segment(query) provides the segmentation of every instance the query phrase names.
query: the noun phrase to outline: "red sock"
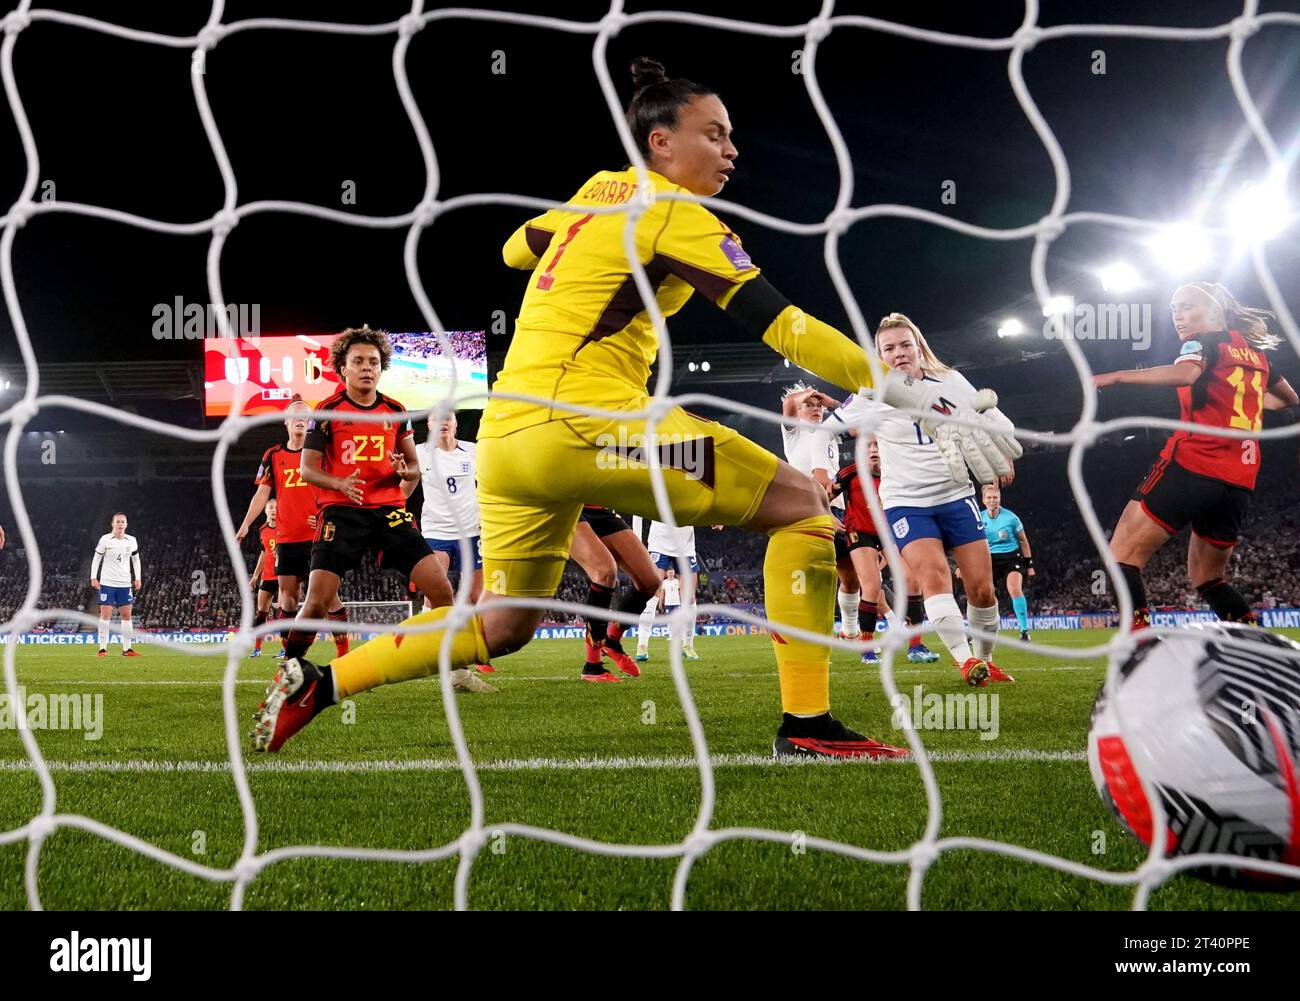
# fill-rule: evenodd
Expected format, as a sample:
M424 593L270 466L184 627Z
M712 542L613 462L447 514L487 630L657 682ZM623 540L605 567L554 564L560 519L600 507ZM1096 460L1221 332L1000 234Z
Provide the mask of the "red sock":
M349 651L349 639L346 631L332 633L338 656L346 655ZM342 622L348 621L348 613L346 607L327 613L326 618L331 621Z
M255 612L255 616L253 624L254 628L266 622L268 617L266 612ZM262 645L262 636L258 635L255 639L255 650L260 652Z

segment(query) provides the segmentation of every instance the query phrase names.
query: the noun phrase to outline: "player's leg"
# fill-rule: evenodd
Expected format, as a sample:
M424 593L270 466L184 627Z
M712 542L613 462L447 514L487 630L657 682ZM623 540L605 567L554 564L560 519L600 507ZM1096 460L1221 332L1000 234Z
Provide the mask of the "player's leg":
M690 609L689 621L683 626L683 637L684 641L683 654L688 660L700 660L694 646L697 616L695 611L698 576L698 571L693 569L688 571L682 582L682 603ZM690 558L691 565L698 565L696 558Z
M1150 558L1173 534L1146 512L1140 502L1130 500L1122 513L1111 538L1110 549L1119 566L1123 581L1131 596L1133 607L1133 627L1140 628L1150 625L1149 603L1141 573Z
M271 605L271 595L260 583L256 595L257 595L253 625L255 630L267 621ZM260 657L263 637L259 634L255 638L255 642L251 657Z
M837 602L841 620L840 638L856 639L860 633L859 616L859 604L861 600L861 583L849 550L846 534L841 527L835 534L835 555L838 584L837 593Z
M1007 592L1011 599L1012 607L1017 619L1017 623L1021 634L1020 638L1024 641L1029 641L1028 627L1028 609L1027 600L1023 588L1023 575L1021 571L1012 569L1005 578Z
M450 552L444 549L433 548L434 540L429 540L433 556L438 562L444 576L449 578L450 573L456 569L453 565L454 552ZM429 595L422 593L422 609L426 611L433 607ZM478 576L480 594L481 592L481 571ZM476 595L473 599L476 603L478 599Z
M130 601L118 606L123 650L122 656L139 657L139 653L132 649L133 635L133 623L132 619L133 605Z
M907 534L900 540L895 533L906 568L909 586L920 587L927 616L957 665L963 666L973 660L961 613L953 594L952 578L943 543L936 528L924 524L926 515L911 512L907 517Z
M643 613L650 602L656 600L661 573L640 539L629 527L602 536L600 542L611 553L619 567L626 573L631 583L630 588L619 597L616 607L618 611ZM627 627L620 621L611 620L606 629L602 650L624 673L639 672L623 648L621 641ZM641 648L641 633L638 637L638 653Z
M1257 624L1258 619L1241 593L1225 579L1225 573L1247 513L1249 493L1241 488L1222 485L1219 497L1209 504L1193 519L1188 554L1189 579L1199 594L1221 620Z
M907 596L904 617L907 626L918 626L923 624L927 616L922 593L912 584L912 592ZM938 654L930 650L923 642L921 637L918 633L910 641L907 658L910 663L934 663L940 659Z
M296 619L324 619L332 606L336 606L341 579L339 574L323 568L313 568L308 578L306 598L298 608ZM286 659L304 657L316 639L316 630L306 631L295 627L286 634L284 642L284 655Z
M856 539L850 538L850 553L860 585L859 617L860 637L868 641L873 639L881 607L882 595L882 580L876 550L865 544L857 545ZM867 650L861 656L862 663L878 663L877 651Z
M99 619L98 630L99 649L97 656L106 656L110 635L110 629L113 607L109 600L109 595L101 585L98 615Z
M659 602L662 596L657 587L655 593L648 597L640 614L638 624L638 640L635 660L644 661L649 659L649 643L653 626L653 620L658 610ZM657 557L659 561L655 563L656 573L661 581L666 575L666 568L671 558L654 554L649 554L653 557ZM659 563L663 564L662 568Z
M967 599L967 616L975 635L972 643L975 658L988 664L990 681L1015 681L1012 677L999 669L991 660L996 644L996 637L1000 623L999 609L994 586L990 553L981 528L981 538L951 548L966 587ZM977 632L989 634L987 638Z
M601 646L609 622L598 612L609 608L617 587L617 565L613 553L605 546L587 521L579 519L569 554L588 577L589 583L586 604L592 608L586 615L587 623L584 639L585 659L581 674L582 680L615 682L621 680L604 667Z

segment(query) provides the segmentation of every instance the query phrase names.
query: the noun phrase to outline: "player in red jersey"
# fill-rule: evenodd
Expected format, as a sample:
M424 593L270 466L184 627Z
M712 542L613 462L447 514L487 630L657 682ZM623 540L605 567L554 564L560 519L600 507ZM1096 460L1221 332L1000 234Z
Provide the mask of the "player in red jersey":
M629 575L631 586L619 601L618 610L640 612L659 589L659 576L651 557L640 539L615 511L599 505L585 504L571 545L570 557L581 566L590 581L586 604L608 610L617 587L619 567ZM622 647L621 640L627 626L619 621L606 621L594 611L587 614L586 656L581 679L590 682L616 682L621 680L603 666L602 656L608 656L623 674L635 677L641 672Z
M300 595L309 575L312 542L316 530L309 520L318 510L317 490L301 477L300 466L311 408L296 394L286 409L287 444L273 446L264 453L255 478L257 488L243 520L236 533L236 540L242 542L251 526L272 497L277 501L276 542L274 570L279 582L278 599L279 614L287 618L295 617L300 601ZM325 617L341 622L347 619L346 609L336 596ZM347 632L334 632L335 645L340 657L348 651Z
M861 637L871 640L879 617L890 613L884 590L882 571L883 550L864 493L864 480L855 461L841 468L835 477L835 490L846 498L844 525L849 554L861 586L859 613ZM879 448L875 435L869 435L867 443L867 458L872 487L878 498L881 472ZM925 646L919 635L911 638L907 658L910 663L933 663L940 657ZM908 625L916 625L925 619L922 597L919 592L909 596L906 619ZM880 662L875 651L865 651L861 656L862 663L873 664Z
M396 416L378 423L354 420L356 414L401 414L403 405L376 390L380 373L388 367L392 349L385 332L365 327L345 330L331 345L330 361L345 387L319 405L309 423L300 466L301 479L317 489L320 508L316 533L311 550L311 574L299 618L321 618L337 602L341 575L357 568L367 549L378 549L381 566L399 571L431 598L434 608L452 604L453 596L447 576L413 522L400 486L402 480L419 480L420 472L410 420ZM294 629L285 637L285 659L304 657L316 634ZM482 691L491 687L480 682Z
M1259 447L1257 439L1239 439L1176 430L1119 518L1110 546L1133 600L1134 629L1150 625L1149 607L1141 573L1151 555L1189 522L1192 527L1188 555L1189 581L1221 620L1247 622L1257 621L1244 597L1222 576L1239 535L1259 471ZM1174 364L1147 369L1117 371L1093 377L1096 389L1118 384L1177 386L1181 420L1212 427L1259 432L1264 410L1289 408L1300 402L1294 389L1270 367L1264 352L1277 346L1281 340L1267 331L1269 311L1240 305L1228 290L1218 283L1192 282L1177 289L1171 300L1171 314L1182 347Z
M279 590L276 566L277 529L276 525L277 501L271 497L265 504L266 521L259 532L261 547L257 561L250 578L249 586L257 593L256 613L253 624L255 628L267 621L273 608L273 601ZM259 635L255 640L255 647L249 657L261 657L263 637Z

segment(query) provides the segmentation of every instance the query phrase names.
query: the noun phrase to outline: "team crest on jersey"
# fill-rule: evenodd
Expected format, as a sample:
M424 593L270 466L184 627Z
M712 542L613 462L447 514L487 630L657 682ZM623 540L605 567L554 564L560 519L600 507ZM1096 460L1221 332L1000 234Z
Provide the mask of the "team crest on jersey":
M470 471L470 465L466 462L462 462L460 465L460 470L461 474L468 474Z
M910 529L907 518L905 517L897 520L891 526L896 539L900 540L906 537Z
M333 540L336 529L335 525L332 521L328 521L324 524L321 536L322 541L328 542Z

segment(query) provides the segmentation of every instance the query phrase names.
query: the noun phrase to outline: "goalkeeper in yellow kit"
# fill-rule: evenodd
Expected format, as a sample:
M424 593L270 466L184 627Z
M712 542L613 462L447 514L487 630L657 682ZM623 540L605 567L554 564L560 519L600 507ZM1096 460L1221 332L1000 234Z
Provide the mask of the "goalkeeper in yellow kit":
M630 169L598 172L570 200L576 209L553 210L524 224L504 245L506 264L532 271L510 348L481 423L478 440L478 482L485 591L477 611L451 641L451 669L517 651L530 641L544 611L494 604L497 595L551 597L558 587L584 501L651 518L660 518L643 449L656 446L677 523L736 525L769 535L764 574L768 618L822 636L832 631L835 602L834 527L825 492L812 480L733 430L675 407L656 425L654 442L644 439L645 419L590 416L563 407L570 404L631 412L649 406L646 385L659 343L633 280L624 247L625 212L591 214L582 208L631 204L637 196L637 173ZM635 249L664 316L673 315L697 291L792 362L851 392L873 385L866 356L859 344L795 307L764 279L732 232L699 203L654 197L635 227ZM737 154L726 109L713 91L687 80L668 79L659 63L641 58L632 67L636 92L627 111L628 125L648 167L653 192L715 196L727 184ZM445 630L382 636L322 667L297 658L281 666L256 717L254 748L274 751L321 710L361 691L435 673ZM898 756L909 753L851 731L829 713L829 649L818 643L773 631L784 716L774 743L774 754L839 757ZM877 396L893 406L951 412L928 384L891 373ZM954 427L953 439L1003 473L1016 442ZM441 620L451 611L441 607L406 620L410 625ZM534 396L555 404L502 399L500 393Z

